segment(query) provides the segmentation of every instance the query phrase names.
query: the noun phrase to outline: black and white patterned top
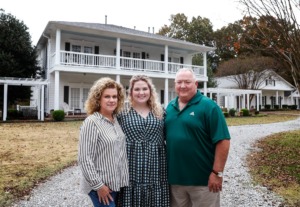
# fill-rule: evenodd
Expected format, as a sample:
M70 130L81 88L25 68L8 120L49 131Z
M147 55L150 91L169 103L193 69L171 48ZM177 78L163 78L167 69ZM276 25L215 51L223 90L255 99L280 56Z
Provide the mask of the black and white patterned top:
M122 189L119 195L118 205L124 207L169 207L169 187L167 179L166 150L164 132L164 119L161 120L154 116L154 115L151 111L146 118L140 116L132 107L128 112L124 112L118 116L119 122L126 136L126 141L129 170L129 174L130 186Z

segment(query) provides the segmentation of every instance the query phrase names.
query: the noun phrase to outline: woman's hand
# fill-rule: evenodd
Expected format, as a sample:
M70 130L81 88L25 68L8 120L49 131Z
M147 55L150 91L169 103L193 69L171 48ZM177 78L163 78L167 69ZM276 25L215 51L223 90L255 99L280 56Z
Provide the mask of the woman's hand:
M97 193L99 198L99 202L105 204L105 205L109 205L110 202L114 200L113 199L110 193L113 192L105 185L103 185L99 190L98 188Z

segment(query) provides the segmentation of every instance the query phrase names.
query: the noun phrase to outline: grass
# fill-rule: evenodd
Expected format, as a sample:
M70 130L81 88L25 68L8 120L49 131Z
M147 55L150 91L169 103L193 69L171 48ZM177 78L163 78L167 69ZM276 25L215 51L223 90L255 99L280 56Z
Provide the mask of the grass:
M13 123L1 123L0 128L0 207L8 206L14 201L21 197L28 195L31 190L41 182L45 181L48 177L60 172L63 169L76 163L78 146L79 130L82 121L63 122ZM298 118L298 116L288 115L280 115L270 114L270 115L259 117L251 117L227 118L226 120L229 126L237 125L270 123L290 120ZM299 187L294 185L295 189L290 191L299 191ZM290 171L294 171L294 168L289 168ZM268 171L267 167L263 170Z
M227 121L228 126L249 125L258 124L265 124L293 120L298 118L298 116L286 114L259 114L258 116L242 117L232 117L226 118L226 123ZM300 112L299 115L300 117Z
M6 123L0 125L0 176L0 206L8 206L17 198L28 194L33 187L46 178L55 174L66 167L75 164L77 157L77 148L78 144L79 128L82 121L77 122L54 122L32 123Z
M274 134L265 138L266 139L261 140L256 143L256 147L260 148L259 153L258 151L248 156L247 160L250 167L250 171L253 177L254 181L259 183L282 196L285 199L288 206L300 206L300 129L295 131Z

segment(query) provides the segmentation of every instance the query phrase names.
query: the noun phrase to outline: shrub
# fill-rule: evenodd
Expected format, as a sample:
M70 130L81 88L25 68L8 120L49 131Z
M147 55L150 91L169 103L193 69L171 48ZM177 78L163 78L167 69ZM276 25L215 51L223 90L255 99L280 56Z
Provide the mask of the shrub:
M229 117L229 113L227 112L223 112L223 113L225 117Z
M274 109L278 110L279 109L279 105L274 105Z
M65 114L63 110L54 110L52 114L52 116L53 120L57 121L61 121L64 120L65 116Z
M287 104L283 104L282 107L282 109L288 109L288 105Z
M292 110L296 110L297 109L297 105L291 105L288 107Z
M243 116L249 116L249 114L250 114L248 109L244 108L245 109L241 109L241 110L243 114Z
M15 109L9 109L7 112L7 119L11 120L12 119L17 119L23 116L23 113L22 112Z
M233 108L232 107L229 111L230 116L234 117L236 112L237 111Z
M266 110L270 110L271 109L271 105L270 104L266 104L265 107Z
M259 113L259 111L255 111L255 115L258 115Z

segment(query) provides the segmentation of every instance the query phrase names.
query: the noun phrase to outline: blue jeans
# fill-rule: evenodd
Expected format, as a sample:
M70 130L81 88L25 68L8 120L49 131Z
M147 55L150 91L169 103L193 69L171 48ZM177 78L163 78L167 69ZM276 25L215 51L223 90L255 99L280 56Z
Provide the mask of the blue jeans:
M114 207L116 206L117 192L113 191L110 193L114 201L110 201L109 205L106 205L102 203L100 203L99 198L97 193L98 192L93 190L88 194L91 199L93 203L94 207Z

